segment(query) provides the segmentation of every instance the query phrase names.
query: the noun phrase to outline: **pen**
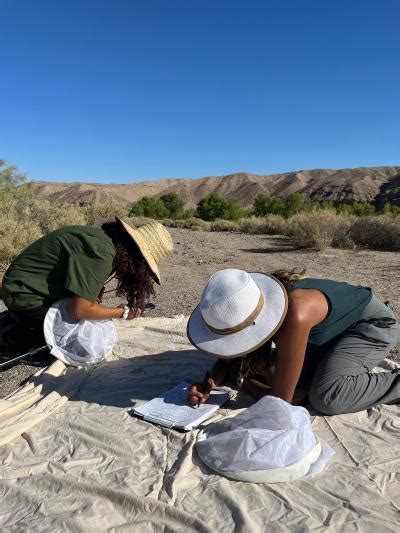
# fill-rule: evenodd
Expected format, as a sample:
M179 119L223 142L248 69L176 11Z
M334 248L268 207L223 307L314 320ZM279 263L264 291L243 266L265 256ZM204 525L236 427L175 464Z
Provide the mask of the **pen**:
M200 399L198 399L197 409L198 408L200 407Z

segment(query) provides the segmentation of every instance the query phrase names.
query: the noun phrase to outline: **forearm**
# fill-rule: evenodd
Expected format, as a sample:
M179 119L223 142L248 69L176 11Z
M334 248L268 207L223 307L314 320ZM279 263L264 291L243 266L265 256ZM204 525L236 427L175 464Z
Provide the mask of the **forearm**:
M229 368L229 361L219 359L213 366L210 372L208 372L204 380L208 382L211 388L217 387L223 384L227 377L228 372Z
M119 307L108 307L94 302L90 302L82 298L75 296L72 302L71 310L74 317L79 320L83 319L90 320L100 320L116 318L122 318L123 312L124 314L124 309Z

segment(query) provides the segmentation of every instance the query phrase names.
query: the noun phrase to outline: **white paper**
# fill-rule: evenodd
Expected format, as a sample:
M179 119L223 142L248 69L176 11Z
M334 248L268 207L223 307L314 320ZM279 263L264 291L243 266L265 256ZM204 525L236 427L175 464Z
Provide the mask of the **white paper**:
M229 393L225 391L215 390L211 391L208 401L198 407L188 405L188 392L191 384L187 382L182 382L177 385L168 391L161 397L155 398L139 407L132 409L133 413L144 418L145 420L168 427L175 427L179 429L192 430L218 410L229 398Z

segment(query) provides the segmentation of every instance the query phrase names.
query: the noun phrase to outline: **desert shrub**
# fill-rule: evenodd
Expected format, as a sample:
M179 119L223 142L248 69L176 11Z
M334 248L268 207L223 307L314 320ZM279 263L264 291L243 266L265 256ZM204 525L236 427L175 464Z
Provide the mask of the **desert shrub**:
M299 192L293 192L287 199L285 203L285 216L289 217L301 212L310 210L310 202L307 202L303 194Z
M191 208L184 210L182 217L182 218L186 219L191 218L196 218L196 216L197 210L194 208Z
M348 215L337 215L335 211L322 210L316 212L296 214L289 219L286 234L291 237L298 246L307 248L318 249L322 249L333 246L342 247L353 247L354 244L349 234L349 230L355 218Z
M168 213L166 216L169 218L176 219L183 218L184 214L184 204L181 198L175 193L169 193L160 197L160 200L164 205Z
M43 234L48 233L60 227L72 225L86 225L86 219L84 210L78 206L68 205L55 205L47 201L42 201L36 200L26 205L26 217L31 219L40 229Z
M153 197L145 196L134 203L129 211L129 216L142 216L155 219L159 219L169 217L169 211L161 200Z
M374 214L375 210L374 206L370 205L371 204L356 202L351 203L353 204L340 204L337 208L337 214L349 214L361 217L372 215Z
M118 204L108 203L106 204L96 203L82 208L85 217L87 225L92 226L100 226L107 221L114 220L116 216L124 219L128 215L127 211L128 211L127 207Z
M264 216L270 214L283 214L285 207L285 202L280 198L268 195L263 193L259 193L256 197L254 203L253 209L255 215L259 217Z
M383 207L381 211L381 213L385 214L389 214L400 215L400 206L398 206L391 204L388 202L386 202Z
M239 229L239 221L237 222L230 220L218 219L210 223L210 230L213 231L222 231L220 232L229 231L238 231Z
M217 219L236 220L242 216L243 212L236 200L224 198L217 193L213 192L204 198L200 200L197 206L197 217L207 221L213 221Z
M0 216L0 240L1 244L0 251L0 278L3 270L4 272L14 257L35 240L41 237L42 233L38 225L33 222L29 219L20 219L2 214Z
M261 218L254 217L241 219L240 218L238 231L245 233L256 234L278 234L285 235L286 233L287 222L282 216L271 214Z
M379 215L377 216L365 217L361 218L353 223L349 231L349 235L357 246L369 248L389 250L396 250L400 249L400 217L391 215Z
M171 227L178 228L195 230L204 231L210 231L210 223L198 218L193 217L193 218L184 219L178 220L172 220L168 225ZM165 219L163 222L167 225Z

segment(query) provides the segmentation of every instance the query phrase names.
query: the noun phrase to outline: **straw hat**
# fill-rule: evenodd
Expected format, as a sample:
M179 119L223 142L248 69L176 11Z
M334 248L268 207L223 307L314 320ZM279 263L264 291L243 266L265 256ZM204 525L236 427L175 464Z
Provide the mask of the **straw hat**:
M253 351L271 338L281 325L287 312L288 300L286 291L282 284L274 277L260 273L249 273L236 269L226 269L217 272L210 278L206 285L200 302L191 315L188 324L187 331L190 342L201 351L223 358L231 358L243 356Z
M136 229L117 217L116 220L120 222L129 235L135 242L154 276L157 282L160 283L160 274L158 264L163 258L172 253L173 249L173 243L171 235L163 225L156 221L153 221L143 226Z

